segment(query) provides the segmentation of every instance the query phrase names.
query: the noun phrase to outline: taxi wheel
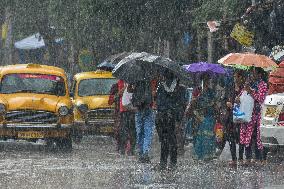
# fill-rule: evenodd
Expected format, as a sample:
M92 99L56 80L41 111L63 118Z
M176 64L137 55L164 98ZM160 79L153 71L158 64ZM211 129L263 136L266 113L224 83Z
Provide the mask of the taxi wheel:
M5 151L5 148L4 144L0 144L0 152Z
M72 137L73 141L77 144L81 142L83 138L83 132L79 130L74 130L72 134Z
M72 150L72 142L71 138L64 138L60 139L50 138L49 140L48 138L46 145L46 149L49 151L56 151L60 150L61 151L68 152Z
M55 139L49 138L51 139L47 139L46 144L46 150L51 151L56 150L58 146L58 143L56 139Z
M66 138L62 139L59 139L58 143L59 142L58 148L59 147L61 150L66 151L71 151L72 149L72 139L70 138Z

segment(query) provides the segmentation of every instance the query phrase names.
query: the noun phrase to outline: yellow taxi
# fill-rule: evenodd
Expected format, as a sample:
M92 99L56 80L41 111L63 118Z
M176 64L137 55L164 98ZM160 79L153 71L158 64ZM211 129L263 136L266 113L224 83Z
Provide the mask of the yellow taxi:
M73 122L72 101L71 101L67 84L67 79L64 70L60 68L51 66L35 64L17 64L0 67L0 137L5 140L9 139L20 140L25 140L33 142L37 142L38 139L42 139L49 146L53 146L55 145L61 148L70 149L72 148L71 129Z
M108 102L111 88L113 84L117 83L117 79L115 79L109 71L98 70L91 72L85 72L79 73L74 76L72 91L74 110L74 123L76 128L80 128L84 133L95 134L113 134L114 130L113 128L114 124L114 106L109 105Z

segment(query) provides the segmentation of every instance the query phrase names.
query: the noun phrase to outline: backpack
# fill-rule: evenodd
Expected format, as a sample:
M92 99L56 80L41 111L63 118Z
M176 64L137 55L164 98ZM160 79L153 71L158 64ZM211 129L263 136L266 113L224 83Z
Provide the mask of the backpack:
M134 89L132 98L132 102L133 106L139 108L139 109L143 109L151 106L152 100L152 94L150 82L142 81L138 81L138 82L134 84Z

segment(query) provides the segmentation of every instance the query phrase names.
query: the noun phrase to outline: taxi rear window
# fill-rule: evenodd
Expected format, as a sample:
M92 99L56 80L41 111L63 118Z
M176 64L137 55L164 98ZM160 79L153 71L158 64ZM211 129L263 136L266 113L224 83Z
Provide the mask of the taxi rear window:
M110 93L111 86L116 83L117 83L117 79L111 78L91 78L93 79L89 79L81 80L78 87L78 95L81 96L87 96L104 95L109 95Z

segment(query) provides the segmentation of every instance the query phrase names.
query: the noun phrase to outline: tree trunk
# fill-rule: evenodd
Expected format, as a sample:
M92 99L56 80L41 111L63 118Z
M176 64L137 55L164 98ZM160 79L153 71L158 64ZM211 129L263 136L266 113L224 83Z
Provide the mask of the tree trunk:
M167 57L168 59L170 55L170 42L167 40L162 41L164 42L164 47L163 56Z
M10 8L6 8L5 13L5 23L6 23L8 27L7 32L7 36L3 45L4 49L4 54L3 61L4 65L11 64L12 62L12 52L13 54L12 47L12 43L13 45L12 38L12 15L9 9Z
M199 63L201 60L201 56L202 58L201 53L201 42L202 38L201 34L197 29L197 58Z
M69 43L69 48L70 52L68 58L68 72L72 75L76 74L75 73L75 67L74 69L75 61L75 50L74 46L72 42Z
M159 55L160 53L159 54L160 48L160 39L157 40L156 38L154 41L154 47L153 51L155 51L152 53Z
M0 50L1 50L3 46L2 43L2 39L3 41L2 36L2 27L3 23L1 21L1 17L0 20L0 35L1 33L0 38ZM0 61L1 59L1 52L0 54ZM2 16L1 14L0 17Z
M223 16L223 21L226 22L227 18L228 9L227 2L228 1L224 0L224 5L227 5L224 7ZM226 32L225 31L223 38L224 48L227 52L229 48L228 45L228 40Z
M209 30L207 33L208 38L207 39L208 44L207 42L208 57L208 60L207 58L208 63L212 63L213 61L213 35Z

